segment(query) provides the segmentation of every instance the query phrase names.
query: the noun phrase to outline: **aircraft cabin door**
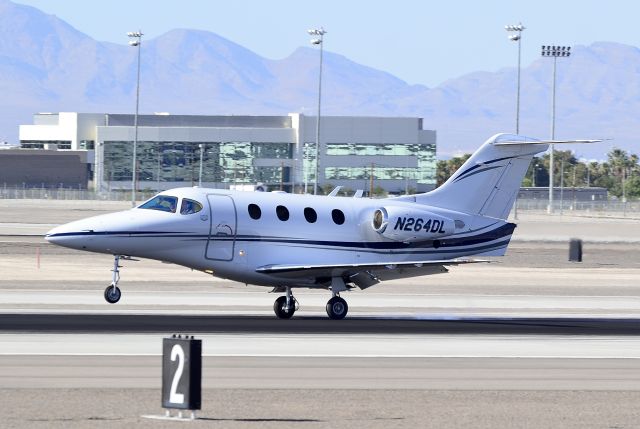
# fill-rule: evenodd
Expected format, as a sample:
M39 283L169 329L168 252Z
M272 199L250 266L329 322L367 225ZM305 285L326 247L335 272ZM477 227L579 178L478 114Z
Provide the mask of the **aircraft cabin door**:
M210 231L207 244L205 256L208 259L231 261L234 255L234 250L236 235L237 217L235 205L233 200L230 196L224 195L209 194L207 196L210 208Z

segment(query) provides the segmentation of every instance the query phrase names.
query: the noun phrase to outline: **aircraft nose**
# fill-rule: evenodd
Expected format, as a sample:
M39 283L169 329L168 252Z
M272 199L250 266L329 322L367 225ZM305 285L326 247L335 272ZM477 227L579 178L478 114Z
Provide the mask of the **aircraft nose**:
M54 228L47 233L44 238L50 243L66 247L75 248L82 248L83 243L87 238L88 229L83 231L75 226L75 222L63 225Z

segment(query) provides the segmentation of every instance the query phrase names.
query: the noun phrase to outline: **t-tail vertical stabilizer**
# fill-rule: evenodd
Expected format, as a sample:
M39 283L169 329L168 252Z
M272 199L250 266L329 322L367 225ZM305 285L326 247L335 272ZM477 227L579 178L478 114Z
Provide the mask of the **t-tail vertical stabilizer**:
M497 134L490 138L441 186L433 191L415 196L416 203L444 208L465 213L503 219L508 217L528 167L534 155L548 149L548 144L539 140L523 136L510 134Z

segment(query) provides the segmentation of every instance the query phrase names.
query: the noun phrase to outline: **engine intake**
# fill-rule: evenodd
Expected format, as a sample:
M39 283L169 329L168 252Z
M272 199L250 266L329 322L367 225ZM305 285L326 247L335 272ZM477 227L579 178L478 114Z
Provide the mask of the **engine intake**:
M398 241L410 242L427 240L444 237L453 234L455 230L455 224L454 220L426 211L406 209L401 207L382 207L374 211L372 222L372 228L378 233L387 238Z

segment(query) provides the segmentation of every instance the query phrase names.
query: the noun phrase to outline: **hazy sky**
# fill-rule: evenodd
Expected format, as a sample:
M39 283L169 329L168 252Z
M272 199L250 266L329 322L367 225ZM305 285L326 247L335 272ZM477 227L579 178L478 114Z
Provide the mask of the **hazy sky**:
M323 25L326 30L325 49L345 56L359 63L389 72L408 82L434 86L448 79L479 70L493 71L517 64L517 44L508 41L504 25L522 22L527 28L523 34L523 66L538 58L541 44L590 44L596 41L610 41L640 46L640 32L638 28L640 2L615 0L547 1L504 1L494 0L472 1L348 0L291 1L287 0L120 0L98 1L76 0L14 0L56 15L97 40L126 44L126 32L141 29L147 37L154 38L174 28L190 28L211 31L242 45L262 56L273 59L286 57L299 46L309 46L306 28Z

